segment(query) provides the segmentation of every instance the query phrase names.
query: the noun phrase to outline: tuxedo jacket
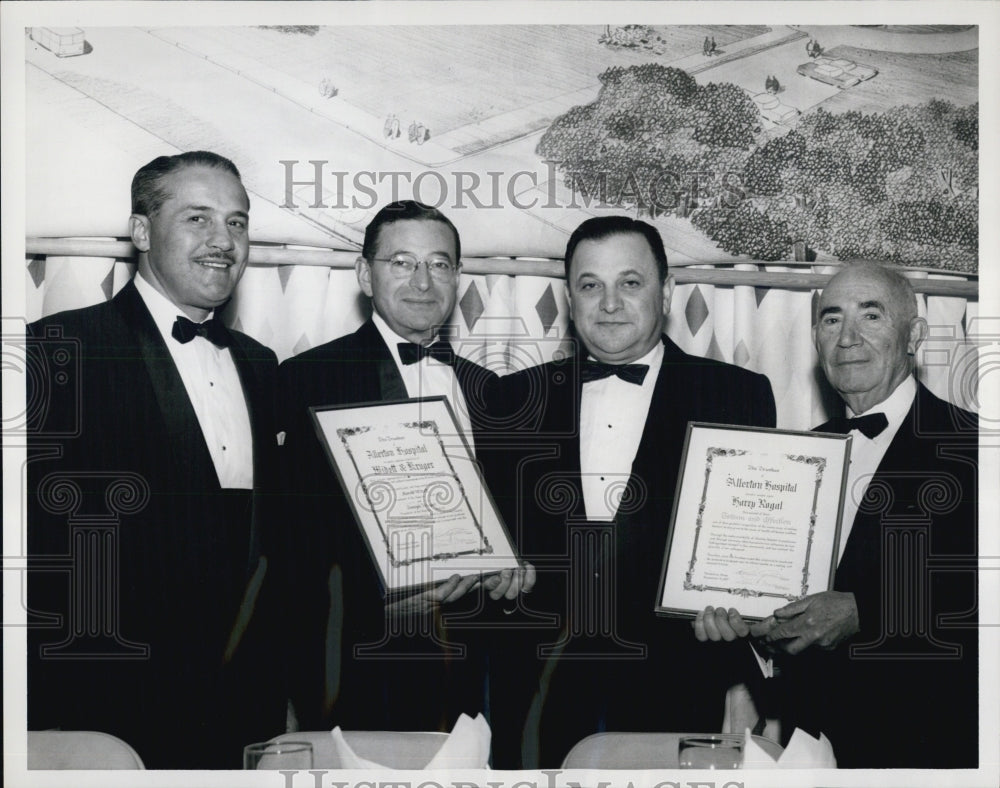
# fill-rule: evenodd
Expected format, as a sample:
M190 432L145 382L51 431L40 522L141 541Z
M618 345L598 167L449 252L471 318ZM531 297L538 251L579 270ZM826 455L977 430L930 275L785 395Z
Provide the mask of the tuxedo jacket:
M919 385L914 403L879 464L857 513L835 576L835 590L854 593L859 614L860 632L832 652L814 650L780 660L782 674L777 695L785 706L770 711L784 716L789 734L793 725L825 733L833 745L839 766L877 768L975 768L978 748L977 527L978 417L944 402Z
M614 527L616 560L629 570L617 578L626 592L618 601L629 614L628 624L650 621L688 421L697 421L770 427L775 425L775 404L767 377L731 365L686 354L664 335L664 355L626 491ZM580 355L522 371L501 379L493 401L493 428L483 444L492 487L524 556L543 565L564 565L570 554L569 534L573 524L586 522L580 476Z
M385 616L384 590L353 514L314 427L309 407L407 399L407 390L390 351L374 323L369 319L354 333L314 348L281 363L279 374L281 428L285 433L282 465L285 475L283 508L289 515L286 563L290 592L296 600L297 630L303 641L292 677L298 721L307 729L338 724L346 729L449 730L459 712L477 712L480 704L465 644L452 644L435 615L404 623ZM453 368L467 404L474 431L481 429L486 418L484 404L497 375L456 355Z
M534 667L521 669L538 675L546 664L540 695L545 695L540 726L558 732L565 740L550 748L542 741L542 767L557 767L560 754L576 739L599 730L718 730L723 706L722 688L700 687L707 697L685 701L714 652L698 650L689 622L657 617L654 609L687 424L692 421L771 427L775 425L775 403L767 377L731 365L689 355L664 336L664 356L623 500L613 524L587 524L580 480L580 354L501 378L493 403L494 423L489 444L481 452L491 487L524 557L538 568L537 590L522 601L525 615L557 615L557 627L532 629L526 637ZM560 640L560 629L576 632L561 649L556 665L538 650ZM712 727L703 727L697 712L704 712Z
M283 731L285 701L269 614L276 600L265 554L266 500L276 454L274 396L277 364L273 351L235 330L231 349L251 419L256 492L222 490L191 402L166 345L134 285L130 282L108 303L51 316L28 326L29 461L27 466L29 578L29 728L99 729L129 741L150 768L240 768L242 745Z

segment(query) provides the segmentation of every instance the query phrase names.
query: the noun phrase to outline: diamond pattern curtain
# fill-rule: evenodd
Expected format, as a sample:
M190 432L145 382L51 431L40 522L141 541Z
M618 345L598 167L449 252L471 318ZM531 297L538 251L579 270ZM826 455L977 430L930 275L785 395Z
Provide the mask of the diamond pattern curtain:
M811 317L817 293L748 286L726 287L698 283L676 286L666 331L686 352L732 363L768 375L777 403L779 427L805 430L827 419L837 402L818 370L811 338ZM563 280L537 276L463 275L452 323L456 350L462 355L503 374L550 360L568 349L569 320ZM273 348L280 360L355 330L368 315L367 299L359 291L353 271L306 265L249 266L224 314L227 323ZM977 410L978 357L975 344L967 336L967 328L978 314L978 303L960 298L918 296L919 309L932 330L918 357L918 376L935 394L966 408ZM134 274L134 264L110 258L52 257L27 259L27 320L86 305L110 299ZM802 271L783 266L740 264L739 270ZM829 273L831 268L815 266L815 273Z

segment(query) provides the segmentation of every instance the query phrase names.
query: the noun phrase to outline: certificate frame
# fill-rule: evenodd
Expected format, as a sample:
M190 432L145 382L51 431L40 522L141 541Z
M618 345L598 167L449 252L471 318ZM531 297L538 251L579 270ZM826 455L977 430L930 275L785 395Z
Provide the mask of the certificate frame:
M456 575L486 574L519 567L517 552L446 396L309 407L322 446L343 490L386 595L418 591Z
M655 607L657 615L691 617L707 607L736 608L747 621L759 621L794 599L831 589L839 555L840 532L852 440L851 435L690 422L687 428Z

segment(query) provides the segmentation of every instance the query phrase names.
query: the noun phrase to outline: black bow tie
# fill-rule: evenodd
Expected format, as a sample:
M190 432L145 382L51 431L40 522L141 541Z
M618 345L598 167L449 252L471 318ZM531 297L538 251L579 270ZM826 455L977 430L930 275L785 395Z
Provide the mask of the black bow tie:
M617 376L624 381L641 386L649 369L648 365L636 364L613 365L591 360L586 360L581 367L581 379L583 383L591 382L613 376Z
M884 413L879 412L853 418L839 417L830 420L827 431L845 434L856 428L871 440L885 430L888 425L888 420Z
M444 340L440 340L428 346L420 345L413 343L397 343L398 350L401 362L405 365L411 365L426 357L431 357L444 364L450 365L454 364L454 353L449 342Z
M204 337L220 348L226 347L231 344L231 337L225 326L218 320L213 318L201 323L196 323L183 316L177 316L172 328L172 336L182 344L186 344L198 336Z

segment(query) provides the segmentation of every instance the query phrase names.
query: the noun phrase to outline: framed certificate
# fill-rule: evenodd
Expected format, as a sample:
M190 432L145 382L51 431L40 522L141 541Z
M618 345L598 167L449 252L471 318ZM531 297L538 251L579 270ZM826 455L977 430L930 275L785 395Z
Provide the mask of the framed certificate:
M773 610L806 595L830 589L837 563L842 510L851 439L848 435L738 427L691 422L688 426L662 571L656 613L691 617L708 606L738 609L747 620L759 620L771 614Z
M387 593L420 588L458 574L488 573L519 566L516 553L463 434L445 396L397 401L310 408L318 434L343 488Z

